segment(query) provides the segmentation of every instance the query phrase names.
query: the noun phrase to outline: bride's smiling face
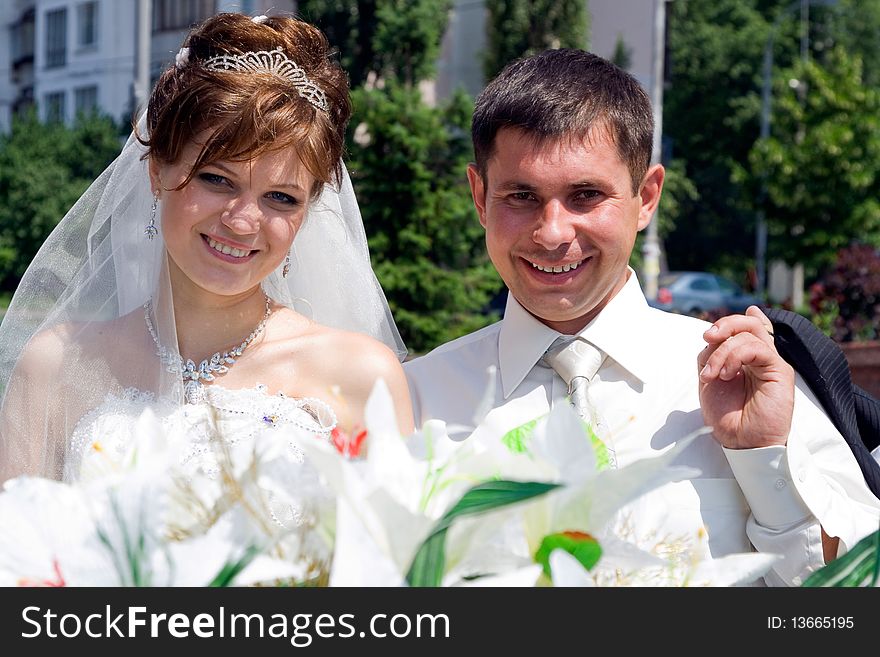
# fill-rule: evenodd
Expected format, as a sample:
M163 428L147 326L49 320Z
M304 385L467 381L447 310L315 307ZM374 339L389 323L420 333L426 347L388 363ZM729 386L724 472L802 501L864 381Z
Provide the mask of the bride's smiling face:
M168 165L152 161L150 167L153 190L159 192L162 212L161 231L171 263L173 276L175 268L198 287L215 294L234 295L252 290L281 265L304 219L315 178L302 164L293 148L271 151L245 162L221 161L201 166L183 188L176 189L188 176L202 146L194 142L188 145L178 162Z

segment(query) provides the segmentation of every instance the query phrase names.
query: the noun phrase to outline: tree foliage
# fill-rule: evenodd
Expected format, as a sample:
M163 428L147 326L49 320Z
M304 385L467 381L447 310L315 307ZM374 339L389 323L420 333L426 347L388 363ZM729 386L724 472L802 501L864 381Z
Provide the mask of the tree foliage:
M299 17L319 27L325 34L332 45L339 50L341 64L349 76L350 84L354 87L362 85L367 79L368 73L376 69L375 56L373 48L377 17L376 18L377 0L299 0L297 4Z
M486 56L484 66L486 78L491 79L509 62L521 57L530 55L543 50L564 47L587 48L589 21L586 4L583 0L486 0L485 4L488 11Z
M68 210L98 175L121 150L119 129L110 118L95 116L81 117L71 129L61 124L41 124L33 113L23 117L14 117L10 133L0 136L0 257L0 289L12 292L44 240Z
M769 230L769 254L792 263L801 262L814 271L833 262L838 251L857 237L880 246L880 90L863 85L861 59L851 57L841 48L835 48L822 65L814 61L798 63L778 78L774 94L773 129L770 137L755 144L749 156L752 181L764 181L767 192L765 204ZM785 82L787 78L807 87L803 94Z
M761 57L770 26L754 0L688 0L669 4L668 28L669 34L670 83L664 95L664 132L672 139L674 154L685 163L684 175L692 181L699 193L699 201L688 207L687 212L675 217L675 227L666 243L670 267L677 269L723 269L749 261L754 251L754 209L742 186L732 182L734 168L747 164L749 151L759 132Z
M472 206L465 170L473 155L468 131L473 101L461 94L435 108L425 104L418 83L432 76L452 2L431 0L308 0L298 3L301 15L321 27L341 53L342 62L349 72L353 89L354 112L347 146L349 167L362 212L374 266L407 347L417 354L482 326L496 318L484 311L501 284L486 255L482 231Z
M496 318L483 312L491 296L502 285L486 255L481 229L472 205L464 171L473 154L468 129L472 106L470 99L460 93L439 108L425 106L417 89L391 83L382 88L354 91L355 110L359 125L351 143L351 175L359 197L375 268L404 339L411 350L418 353L478 328Z
M632 64L633 49L629 46L625 42L622 34L619 34L615 44L615 48L611 60L617 66L625 70L629 70Z
M744 270L754 260L755 218L758 207L765 207L771 232L768 244L769 256L807 263L809 273L834 257L834 253L862 230L875 226L872 176L873 138L880 41L880 0L841 0L831 7L812 2L809 9L809 66L801 62L801 25L798 5L790 0L690 0L670 4L669 31L671 82L665 97L664 130L673 140L675 155L686 163L685 173L697 187L700 198L679 217L667 245L671 266L679 268ZM758 145L761 111L762 63L764 48L773 29L772 139ZM798 94L787 85L793 78L805 84ZM765 201L761 189L765 174L770 188Z
M352 87L360 87L373 77L384 78L392 77L411 85L432 76L452 4L452 0L301 0L298 5L300 15L323 30L332 44L339 49L343 67L347 70Z

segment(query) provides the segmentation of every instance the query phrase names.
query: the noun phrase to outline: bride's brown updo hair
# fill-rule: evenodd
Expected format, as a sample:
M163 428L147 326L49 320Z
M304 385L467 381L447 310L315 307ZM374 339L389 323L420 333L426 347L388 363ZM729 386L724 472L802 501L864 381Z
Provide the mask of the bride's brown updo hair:
M176 163L187 145L197 137L204 142L202 150L182 187L188 183L199 167L219 160L246 161L272 150L293 146L303 164L316 179L312 195L320 193L324 183L338 181L346 127L351 111L347 75L332 58L333 54L323 33L310 24L288 17L269 17L257 22L241 14L226 13L213 16L194 28L183 45L190 50L162 73L151 95L147 112L148 136L139 135L139 139L148 149L148 156L166 164ZM300 94L290 81L267 72L210 70L202 64L211 57L274 50L280 46L287 57L295 62L326 97L329 107L327 112L316 107Z

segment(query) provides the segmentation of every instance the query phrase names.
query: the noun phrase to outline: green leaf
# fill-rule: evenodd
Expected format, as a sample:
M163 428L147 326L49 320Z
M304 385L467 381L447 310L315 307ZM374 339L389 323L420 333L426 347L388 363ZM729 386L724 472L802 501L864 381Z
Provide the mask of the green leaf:
M545 536L535 555L535 562L542 565L544 573L547 577L551 577L551 571L549 561L550 554L556 549L562 549L573 556L589 571L600 559L602 552L599 542L590 535L582 532L561 532Z
M418 550L406 578L409 585L415 587L440 586L445 568L445 543L446 533L456 518L483 513L540 496L559 487L558 484L542 482L522 482L503 480L496 480L476 485L467 491L459 500L437 523L431 533Z
M513 453L520 454L528 452L528 444L539 418L536 418L517 427L507 432L501 439L502 443Z
M259 547L252 545L245 549L242 555L237 560L227 561L208 586L211 587L226 587L231 586L234 580L253 560L261 551Z
M807 587L876 587L880 578L880 531L864 538L843 556L836 559L807 578L802 586Z

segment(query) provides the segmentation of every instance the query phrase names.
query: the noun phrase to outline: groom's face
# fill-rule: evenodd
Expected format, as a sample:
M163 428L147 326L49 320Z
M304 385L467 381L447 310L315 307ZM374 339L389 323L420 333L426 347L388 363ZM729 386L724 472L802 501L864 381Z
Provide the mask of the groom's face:
M496 136L494 152L487 164L485 180L472 165L468 172L475 205L485 231L488 254L508 288L524 308L547 325L563 333L576 333L599 313L624 285L628 276L627 266L637 232L647 226L659 199L664 170L658 165L650 168L634 195L629 171L607 129L595 128L586 140L566 139L538 142L516 129L504 128Z

